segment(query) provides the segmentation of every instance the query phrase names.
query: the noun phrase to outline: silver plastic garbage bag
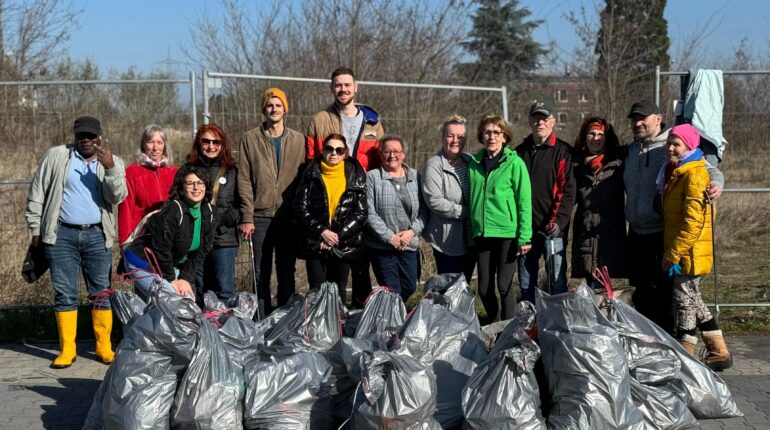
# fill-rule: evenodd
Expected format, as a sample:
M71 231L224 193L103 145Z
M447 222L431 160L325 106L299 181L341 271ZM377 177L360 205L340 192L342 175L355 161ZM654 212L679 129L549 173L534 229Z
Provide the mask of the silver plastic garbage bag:
M295 429L299 430L312 429L327 429L333 427L334 421L332 414L332 398L329 392L328 381L332 366L321 354L311 351L280 357L251 356L247 358L244 369L246 378L246 394L244 404L244 427L248 429Z
M406 308L400 295L385 287L379 287L374 289L367 299L364 308L363 312L357 326L354 337L360 339L369 339L375 341L387 340L402 327L406 318Z
M733 399L729 389L722 379L704 364L689 354L676 340L629 305L619 301L613 301L610 314L613 321L618 325L623 325L637 332L657 338L672 352L677 356L681 363L678 379L682 382L676 385L676 389L684 391L686 404L695 417L699 419L732 417L743 416Z
M179 384L171 412L171 427L175 429L236 429L242 427L242 398L244 390L244 383L242 374L236 370L227 355L224 344L217 333L217 329L210 320L202 320L196 350Z
M113 312L123 325L124 331L125 332L130 324L139 316L143 314L147 304L138 296L131 292L116 290L110 295L110 301Z
M447 273L433 276L426 281L424 288L425 293L433 292L439 295L433 298L435 303L444 305L457 315L466 317L470 319L476 319L475 306L475 296L462 273Z
M536 295L537 323L543 364L552 402L548 422L548 429L586 429L591 428L614 429L633 429L644 428L644 419L632 401L629 372L624 350L615 328L601 313L592 300L572 292L549 296L537 289Z
M169 415L177 385L177 380L189 363L194 353L202 314L192 299L156 288L151 295L149 303L143 314L133 321L117 349L115 358L103 382L104 386L101 409L101 422L104 429L167 429L169 425Z
M334 399L333 413L340 423L350 418L353 412L353 398L361 377L360 359L364 352L372 352L376 349L374 344L371 340L343 337L324 355L332 366L331 374L329 380L330 392Z
M353 418L353 427L357 430L377 430L382 429L395 430L420 429L433 430L442 428L432 417L436 404L436 377L430 368L416 359L408 356L401 356L381 351L361 355L361 366L362 372L361 385L356 395L356 408Z
M300 301L295 303L289 311L265 336L265 344L276 348L294 352L307 350L326 351L340 339L342 333L341 320L341 304L336 284L325 282L318 289L312 290Z
M545 421L540 410L540 397L538 385L533 370L540 353L539 346L526 334L534 322L535 313L533 304L526 302L519 303L516 315L503 330L488 357L477 366L464 388L462 394L462 406L465 419L463 429L509 429L513 428L525 430L545 429Z
M455 428L461 426L463 421L461 396L463 387L476 367L487 355L487 349L481 338L479 322L474 313L470 315L470 307L456 304L465 303L466 297L471 294L466 284L448 289L446 296L434 291L423 299L405 324L400 334L401 346L393 353L413 357L432 367L438 385L437 392L437 407L434 416L444 428ZM450 298L455 292L460 300L454 301Z

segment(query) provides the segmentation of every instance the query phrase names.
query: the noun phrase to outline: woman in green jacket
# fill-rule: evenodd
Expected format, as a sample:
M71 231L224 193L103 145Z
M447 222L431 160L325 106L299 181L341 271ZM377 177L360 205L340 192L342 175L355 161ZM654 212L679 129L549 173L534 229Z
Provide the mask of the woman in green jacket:
M511 138L511 132L505 120L498 116L487 115L482 118L477 129L478 139L485 147L472 157L469 167L471 190L471 218L474 238L478 248L478 282L479 294L490 321L496 321L512 318L515 312L516 299L512 284L517 256L526 254L531 249L531 187L528 173L523 161L507 145ZM495 294L495 285L499 291L502 308Z

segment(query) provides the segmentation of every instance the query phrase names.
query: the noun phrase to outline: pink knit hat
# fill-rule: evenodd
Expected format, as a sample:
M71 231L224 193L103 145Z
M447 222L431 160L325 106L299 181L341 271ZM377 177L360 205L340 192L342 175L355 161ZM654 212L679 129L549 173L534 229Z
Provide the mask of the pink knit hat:
M685 144L690 151L698 147L700 142L700 135L697 129L689 124L682 124L676 126L672 128L669 134L671 136L676 136L680 138Z

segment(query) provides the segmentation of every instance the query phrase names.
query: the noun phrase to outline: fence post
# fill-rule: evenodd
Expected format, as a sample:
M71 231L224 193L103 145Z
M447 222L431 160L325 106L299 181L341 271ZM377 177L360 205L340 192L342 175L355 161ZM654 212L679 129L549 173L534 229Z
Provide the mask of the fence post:
M502 85L501 90L502 105L503 111L502 109L503 117L507 123L509 121L508 106L507 87Z
M661 70L659 65L655 67L655 69L654 90L655 94L654 99L656 105L660 106L660 84Z
M196 94L195 77L194 73L191 69L189 72L190 86L191 109L192 121L192 136L194 137L197 131L197 124L196 101Z
M209 98L208 91L209 87L208 76L208 71L204 69L202 72L202 81L203 87L202 91L203 97L203 124L208 124L210 115L209 108Z

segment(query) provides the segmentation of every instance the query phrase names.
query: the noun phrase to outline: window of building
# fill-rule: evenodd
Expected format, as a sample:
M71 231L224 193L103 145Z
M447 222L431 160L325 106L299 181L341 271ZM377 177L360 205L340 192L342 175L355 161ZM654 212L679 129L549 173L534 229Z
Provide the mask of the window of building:
M566 102L568 101L567 96L567 91L563 89L560 89L556 91L555 99L559 102Z
M561 112L563 113L558 113L558 122L563 123L567 122L568 121L568 117L567 113L565 113Z
M582 92L578 94L578 102L585 103L589 101L589 95L586 93Z

